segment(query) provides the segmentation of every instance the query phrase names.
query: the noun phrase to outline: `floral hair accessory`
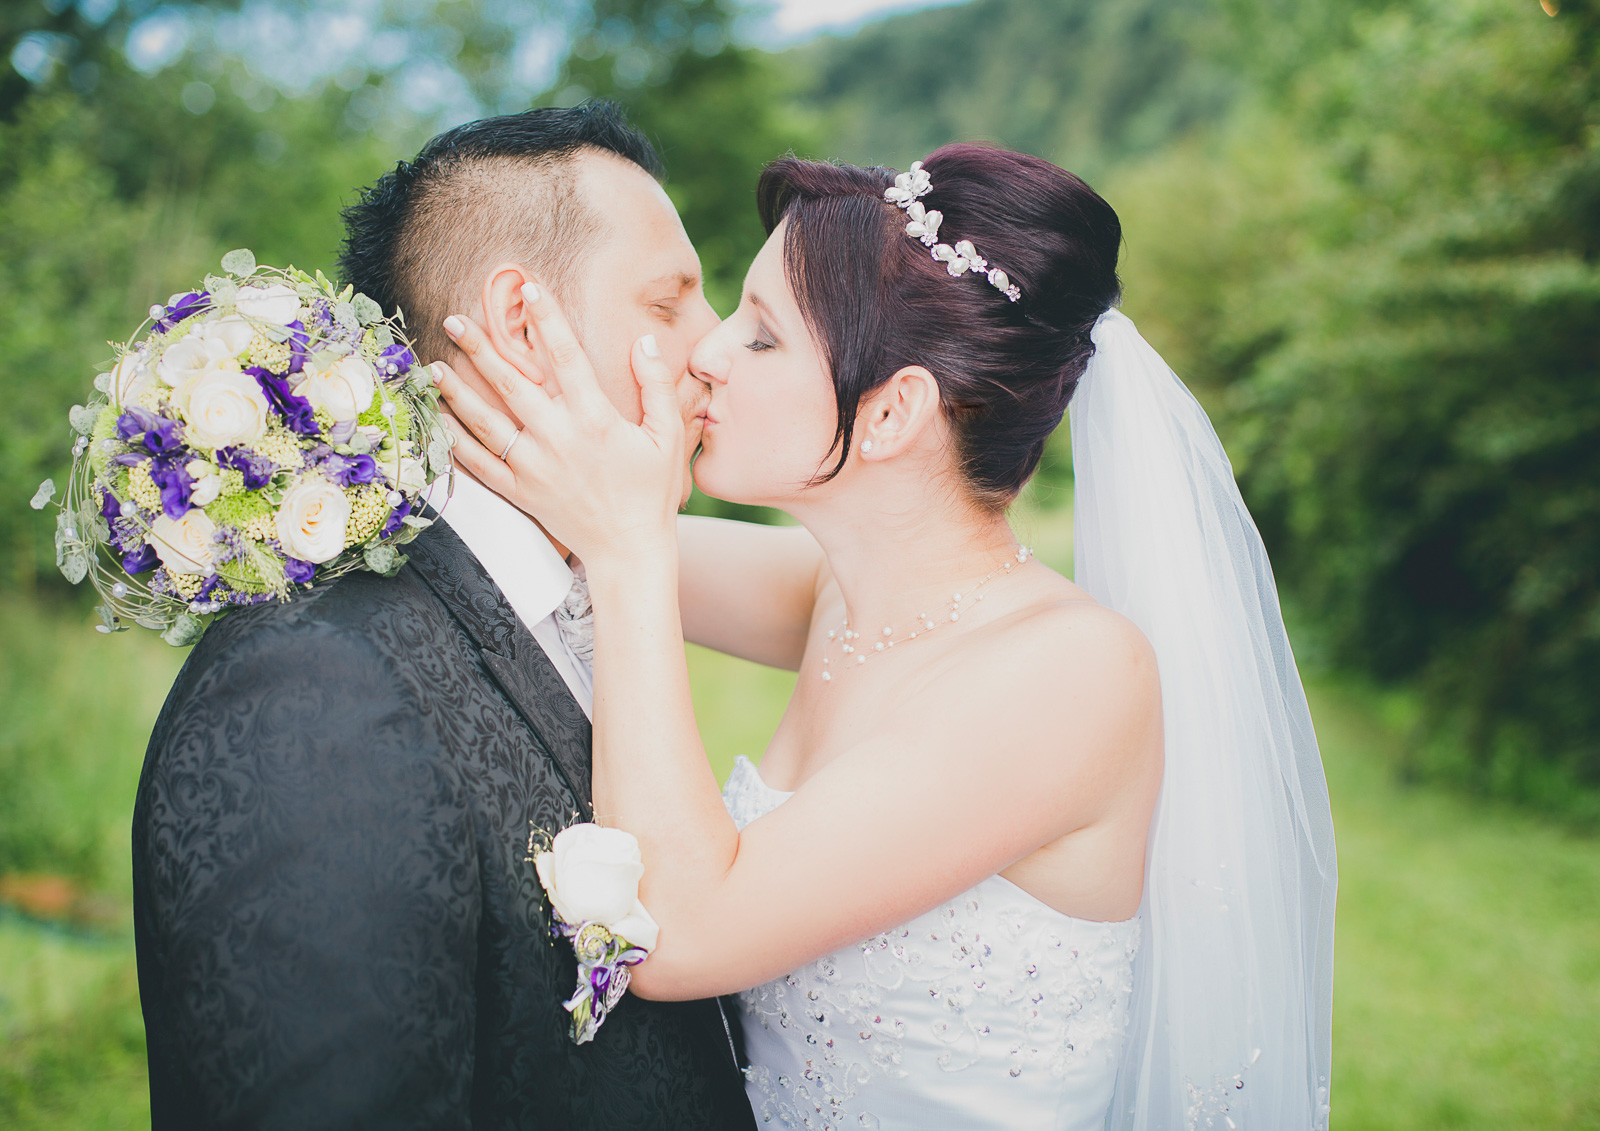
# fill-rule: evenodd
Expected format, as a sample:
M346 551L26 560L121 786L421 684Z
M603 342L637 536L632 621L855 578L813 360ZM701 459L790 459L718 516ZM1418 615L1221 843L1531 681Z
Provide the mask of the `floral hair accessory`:
M637 838L623 830L582 823L568 827L543 844L538 829L530 829L527 853L552 904L552 935L569 940L577 960L577 990L563 1005L571 1017L571 1035L577 1045L591 1041L610 1012L621 1002L631 980L631 967L643 962L656 944L660 929L639 900L638 889L643 867Z
M156 304L109 369L95 379L93 396L68 414L75 434L71 478L57 518L57 564L73 585L89 578L101 597L99 631L110 633L138 625L160 631L171 645L191 645L215 616L237 607L290 598L298 589L362 568L392 576L407 560L398 550L430 522L415 513L423 488L450 469L450 441L442 425L431 369L419 365L396 319L386 319L374 300L300 271L258 267L251 252L240 249L222 258L223 275L208 276L201 287ZM56 495L48 479L32 500L40 510Z
M938 241L938 232L943 220L942 212L925 208L919 199L932 191L931 177L923 168L920 160L912 164L907 172L898 175L893 186L885 190L884 198L907 213L906 233L930 248L933 259L945 264L947 272L956 278L970 271L985 276L988 282L1014 303L1020 299L1020 290L1003 270L990 266L969 240L958 241L952 246Z

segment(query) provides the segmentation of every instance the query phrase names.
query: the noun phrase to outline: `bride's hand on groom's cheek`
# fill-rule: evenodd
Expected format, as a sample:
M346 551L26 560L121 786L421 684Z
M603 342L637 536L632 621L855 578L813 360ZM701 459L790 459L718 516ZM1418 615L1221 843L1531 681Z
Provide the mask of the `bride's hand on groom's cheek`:
M649 335L633 344L633 371L640 386L645 419L637 426L622 417L602 392L587 359L554 301L529 287L534 329L552 368L537 381L499 355L479 326L460 315L446 320L446 330L511 412L500 412L447 365L437 365L440 389L453 415L446 420L457 440L455 461L483 483L537 518L546 530L590 563L609 553L654 552L663 538L671 538L682 490L684 429L673 380Z

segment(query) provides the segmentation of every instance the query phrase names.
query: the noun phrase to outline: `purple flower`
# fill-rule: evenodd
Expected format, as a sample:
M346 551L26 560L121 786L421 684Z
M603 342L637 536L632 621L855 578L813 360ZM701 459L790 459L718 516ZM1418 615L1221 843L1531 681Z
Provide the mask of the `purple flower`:
M182 448L183 424L138 406L129 406L118 418L116 425L119 437L129 443L141 443L150 454L159 456L174 454Z
M288 374L299 373L303 368L308 356L309 346L309 336L304 325L301 321L297 320L286 325L291 332L289 342L291 349L291 361L287 370Z
M217 450L219 466L239 471L243 476L243 486L249 490L258 490L267 485L279 468L276 463L248 448L235 446Z
M110 491L102 491L102 498L101 515L111 523L121 517L121 504Z
M416 363L415 357L409 348L402 344L396 343L384 349L379 356L375 366L379 374L386 379L406 374Z
M188 512L194 482L183 466L185 461L181 458L153 458L149 465L150 477L160 491L163 512L170 518L178 519Z
M302 436L314 436L319 434L313 408L305 398L298 396L291 391L287 379L272 374L263 368L252 365L244 371L255 377L269 403L285 421L289 429Z
M367 454L346 456L330 451L320 462L321 471L331 481L342 487L370 484L380 478L380 471L375 459Z
M291 583L302 584L311 583L316 570L316 564L286 555L284 563L284 570L285 576Z
M200 291L174 296L165 307L163 316L155 321L154 328L163 333L169 331L182 321L195 314L199 313L208 307L210 296L208 292Z
M119 518L110 521L111 540L113 545L125 553L134 553L144 542L144 530L139 518Z
M407 499L392 511L380 532L380 538L385 538L399 531L405 518L410 514L413 508L413 500Z
M125 553L122 558L122 566L129 575L137 575L155 568L159 563L159 557L153 545L140 541L138 545Z

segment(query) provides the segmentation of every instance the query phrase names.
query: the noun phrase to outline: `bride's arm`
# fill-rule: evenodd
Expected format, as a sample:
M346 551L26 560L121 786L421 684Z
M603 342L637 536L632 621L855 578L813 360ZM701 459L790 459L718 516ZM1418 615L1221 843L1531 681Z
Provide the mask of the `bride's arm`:
M679 596L684 634L689 641L749 660L793 671L800 665L822 578L824 558L820 546L803 527L781 527L687 515L678 517Z
M1112 613L1080 606L1040 612L909 694L886 713L893 720L829 763L779 808L739 832L725 812L696 727L676 621L676 590L664 548L609 558L589 573L596 614L594 797L597 816L639 836L646 868L640 896L662 927L658 947L635 974L635 992L651 998L690 999L746 989L918 915L1127 802L1123 767L1140 762L1160 737L1154 661L1139 633Z
M451 332L527 428L532 442L514 444L509 464L492 455L516 427L447 375L441 385L472 435L463 435L457 458L484 482L539 516L586 561L595 608L596 639L593 800L598 820L636 834L646 863L640 896L662 927L657 948L633 976L637 993L661 999L695 999L754 986L838 948L914 917L1063 836L1118 816L1147 801L1128 786L1130 765L1146 767L1160 746L1159 690L1149 645L1130 623L1094 606L1045 609L965 650L961 661L897 692L855 738L778 809L739 831L725 812L692 712L680 619L676 509L684 437L669 378L636 346L633 360L644 392L645 424L631 426L606 405L566 324L545 300L538 316L564 392L554 399L484 353L481 330L462 322Z

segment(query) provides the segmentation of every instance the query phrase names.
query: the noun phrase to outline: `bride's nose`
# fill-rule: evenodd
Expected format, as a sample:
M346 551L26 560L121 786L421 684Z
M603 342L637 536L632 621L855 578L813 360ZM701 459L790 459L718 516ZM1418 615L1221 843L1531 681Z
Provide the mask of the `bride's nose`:
M727 333L727 324L723 323L701 338L691 352L688 369L696 378L710 385L726 384L730 367L731 355L726 339Z

